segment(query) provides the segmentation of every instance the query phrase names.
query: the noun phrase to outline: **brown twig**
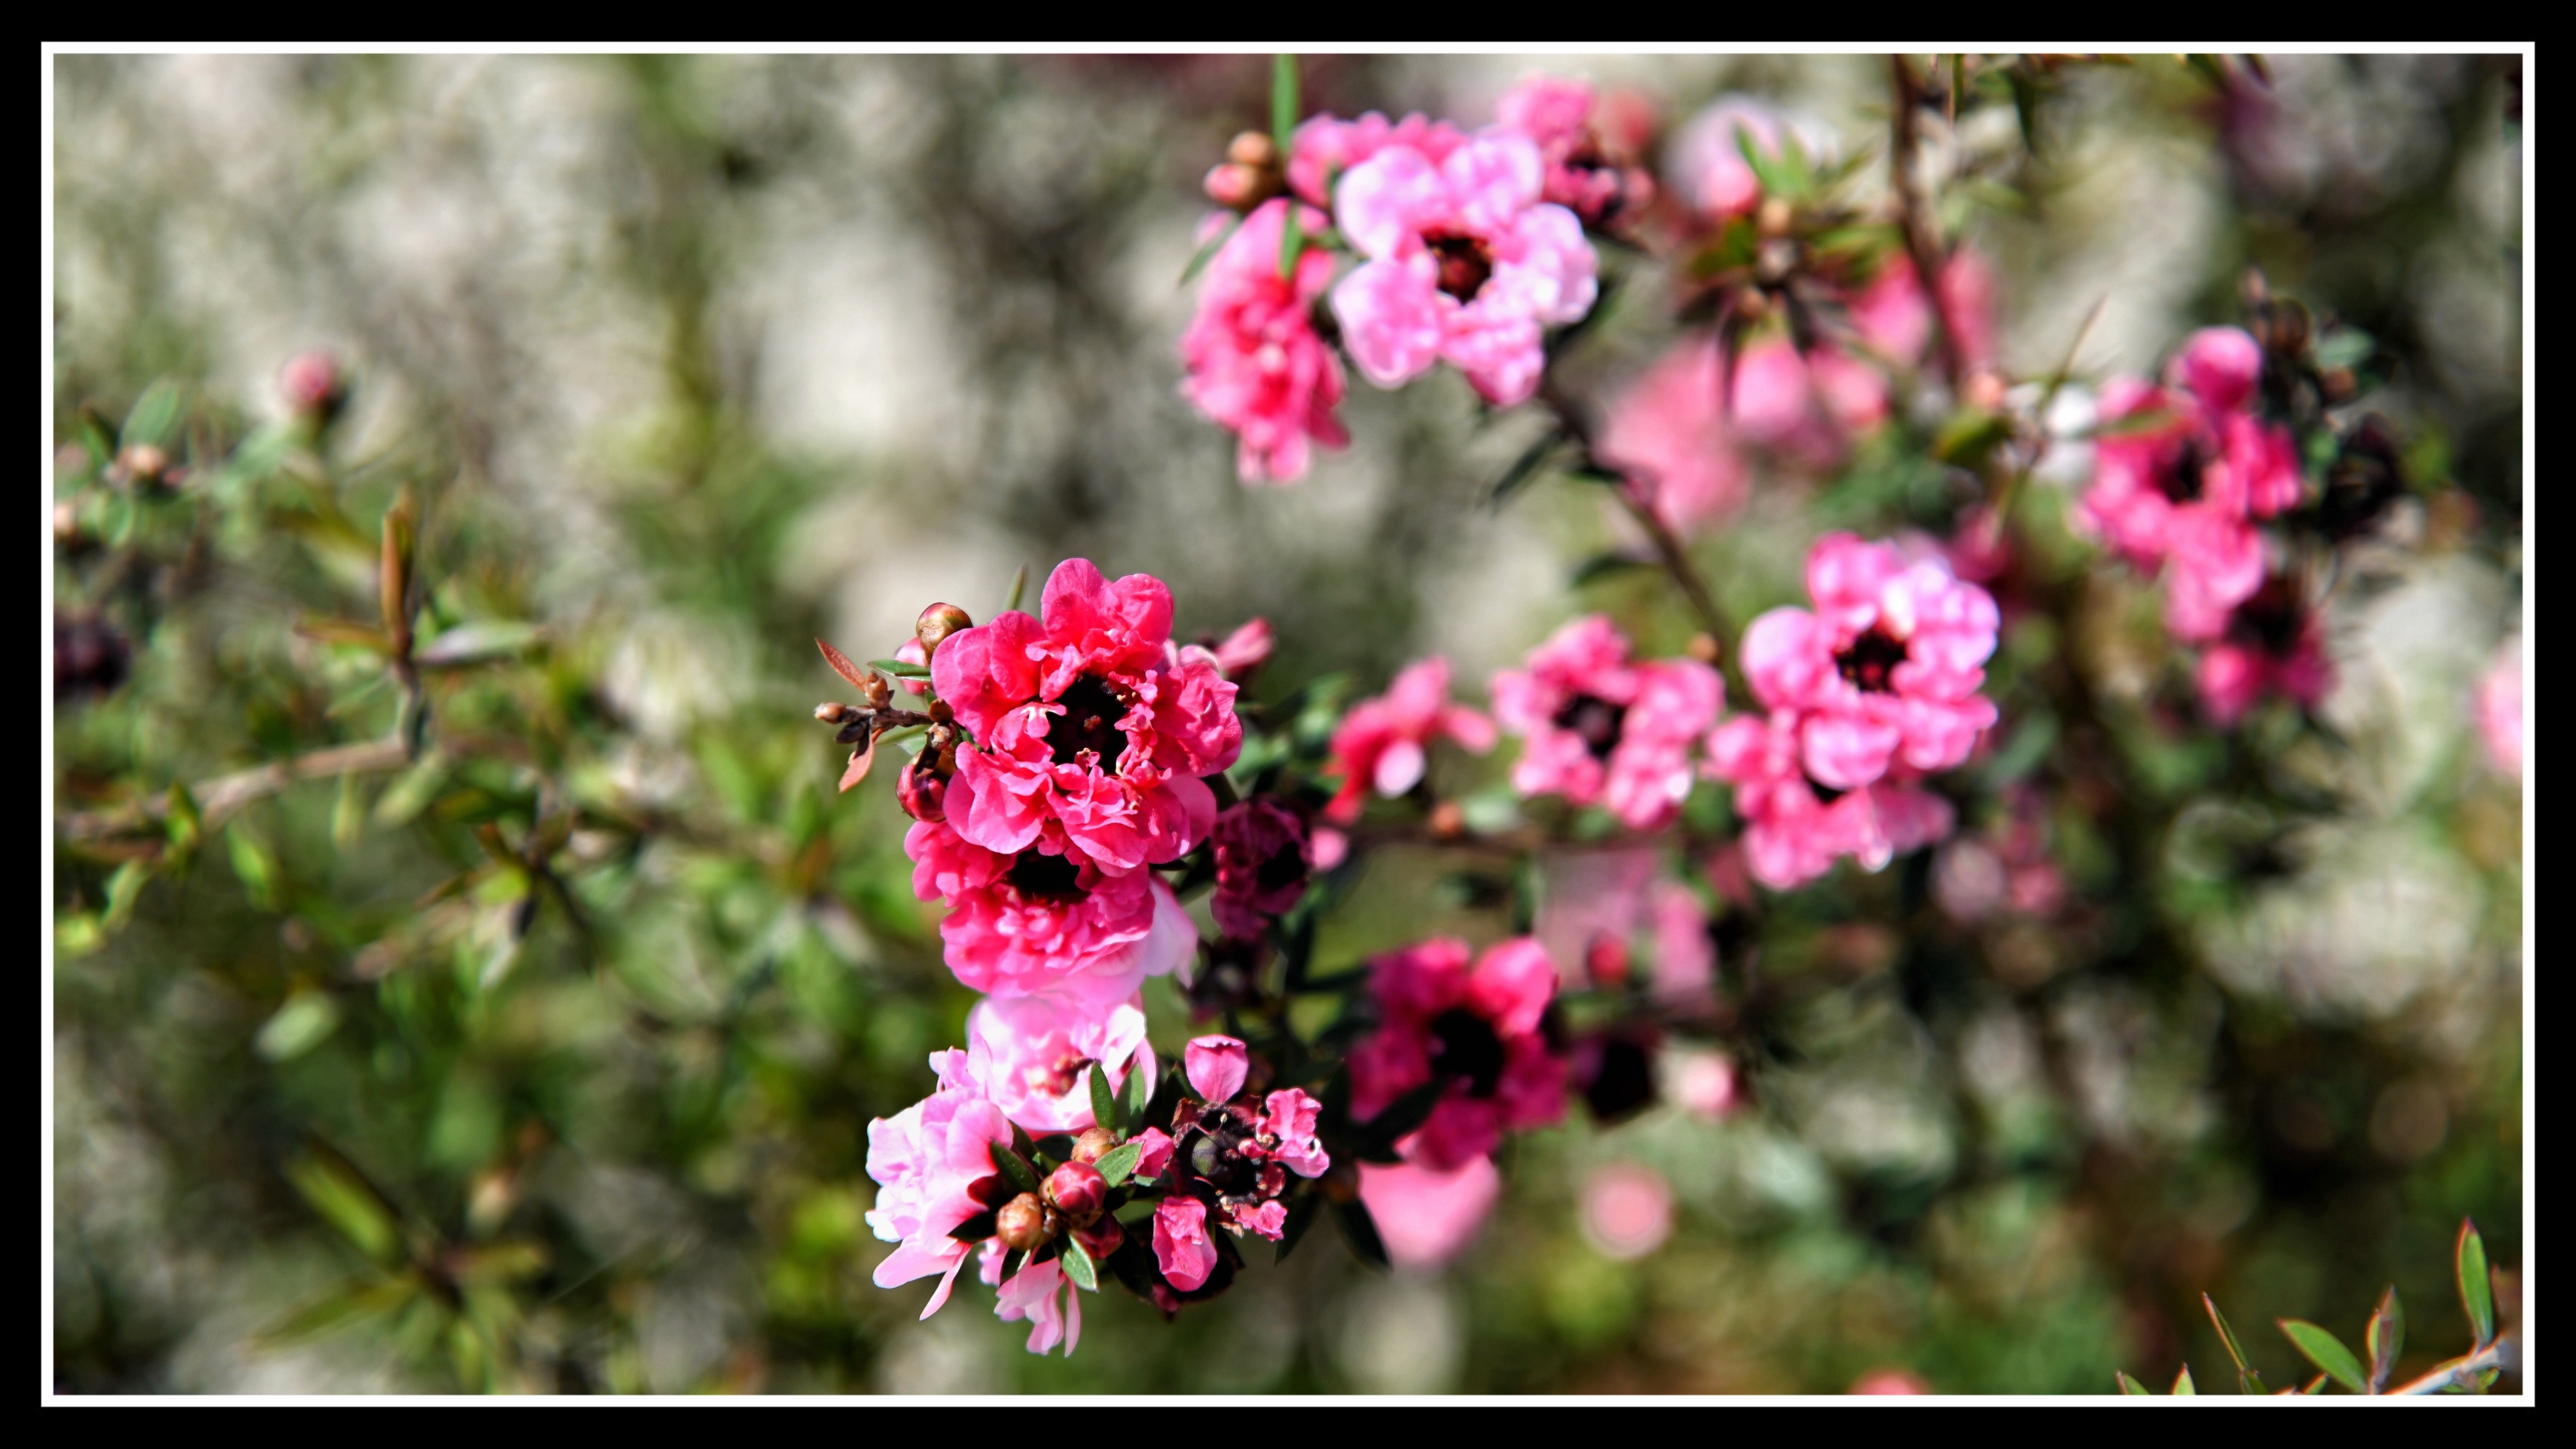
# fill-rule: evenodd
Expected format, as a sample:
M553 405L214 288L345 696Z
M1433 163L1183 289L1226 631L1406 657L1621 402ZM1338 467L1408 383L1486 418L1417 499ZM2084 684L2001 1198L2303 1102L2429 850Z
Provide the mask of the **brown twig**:
M411 762L403 740L396 738L331 747L286 760L202 781L188 789L206 828L213 829L250 802L280 792L292 783L333 777L348 772L374 772L400 768ZM114 810L71 813L57 819L63 838L75 841L95 840L136 831L167 817L171 805L166 797L152 797Z
M1943 367L1955 388L1965 382L1964 360L1939 287L1943 258L1939 242L1919 191L1916 173L1918 138L1916 129L1923 92L1904 55L1889 56L1893 80L1892 146L1889 160L1891 183L1899 206L1901 231L1919 282L1931 304L1935 338Z
M1649 504L1637 480L1625 470L1604 462L1595 452L1591 425L1580 404L1566 393L1552 375L1542 382L1539 399L1557 418L1561 431L1578 446L1585 469L1618 480L1613 489L1623 506L1646 532L1664 566L1719 649L1721 659L1731 659L1725 644L1734 637L1733 630L1679 538Z

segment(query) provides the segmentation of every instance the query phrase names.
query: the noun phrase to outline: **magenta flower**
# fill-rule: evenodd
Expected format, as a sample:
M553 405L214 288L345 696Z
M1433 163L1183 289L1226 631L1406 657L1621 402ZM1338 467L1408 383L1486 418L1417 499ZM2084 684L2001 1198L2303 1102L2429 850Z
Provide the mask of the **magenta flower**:
M1720 348L1713 334L1686 336L1636 379L1612 406L1595 452L1600 459L1630 476L1665 525L1686 533L1731 516L1747 498L1751 480L1728 419Z
M1230 938L1257 938L1266 922L1290 910L1304 894L1309 870L1305 825L1295 813L1268 796L1236 804L1220 814L1213 833L1217 882L1210 906L1220 930Z
M1747 679L1761 703L1771 710L1796 712L1803 767L1816 783L1840 791L1870 784L1898 763L1920 772L1959 765L1998 712L1982 694L1983 664L1995 647L2000 614L1985 589L1958 580L1938 556L1908 562L1898 547L1837 533L1816 542L1806 569L1815 611L1783 606L1759 616L1745 632L1742 657Z
M1207 1207L1195 1197L1177 1194L1160 1199L1153 1218L1152 1246L1162 1277L1175 1289L1187 1293L1204 1285L1217 1263L1217 1252L1207 1233Z
M967 1052L945 1051L930 1057L939 1084L931 1096L890 1118L870 1122L867 1172L881 1187L866 1220L879 1239L901 1245L876 1268L872 1281L883 1289L936 1273L942 1280L921 1316L926 1319L945 1303L972 1244L950 1236L951 1230L996 1206L976 1197L976 1186L997 1173L990 1149L1011 1142L1013 1129L1001 1110L985 1099L968 1070Z
M1104 1006L1082 997L1051 994L986 998L968 1016L968 1070L985 1095L1013 1122L1034 1134L1081 1131L1094 1125L1087 1079L1092 1071L1102 1071L1114 1093L1132 1071L1145 1073L1144 1094L1150 1096L1155 1067L1140 998Z
M1140 1146L1140 1155L1133 1175L1139 1182L1150 1182L1160 1177L1170 1160L1174 1147L1173 1139L1158 1128L1146 1128L1131 1139Z
M1026 1344L1027 1352L1044 1355L1061 1342L1068 1358L1078 1345L1081 1329L1080 1294L1056 1258L1045 1262L1026 1265L1001 1285L995 1313L1005 1321L1030 1321L1031 1331Z
M1780 709L1764 719L1741 714L1721 723L1708 739L1707 773L1735 785L1735 808L1746 824L1743 840L1752 875L1775 890L1787 890L1826 873L1837 859L1849 854L1875 872L1896 855L1947 837L1956 819L1949 802L1911 785L1902 771L1853 789L1820 786L1805 769L1797 711Z
M904 843L915 864L914 889L922 899L944 899L950 909L940 928L948 967L970 988L1002 997L1054 993L1104 1007L1130 999L1145 977L1170 973L1195 952L1196 930L1167 885L1147 872L1113 876L1080 854L1059 854L1034 844L1011 855L998 855L963 838L954 825L956 796L952 787L949 823L915 822Z
M1596 298L1596 258L1573 212L1540 199L1544 170L1537 146L1519 133L1490 128L1438 159L1415 146L1390 144L1352 167L1335 188L1335 220L1365 261L1332 289L1332 303L1345 347L1365 375L1379 387L1398 387L1445 357L1490 401L1508 407L1531 397L1544 366L1543 328L1580 319Z
M1354 1047L1349 1058L1354 1118L1366 1122L1406 1093L1435 1080L1444 1082L1441 1098L1412 1141L1411 1159L1445 1173L1492 1152L1505 1132L1548 1125L1562 1119L1566 1070L1540 1028L1554 991L1555 971L1542 945L1523 936L1491 947L1470 966L1470 949L1462 939L1437 938L1375 960L1371 986L1381 1015L1379 1028Z
M1275 647L1274 635L1265 618L1255 617L1242 625L1217 644L1213 652L1218 668L1230 680L1240 682L1269 658Z
M1171 596L1161 581L1142 573L1107 582L1088 560L1070 559L1057 566L1044 588L1041 620L1014 610L948 637L937 649L932 671L938 694L975 739L975 748L962 750L944 802L947 818L967 842L1012 858L1043 841L1055 855L1074 850L1111 876L1176 859L1206 837L1215 819L1215 798L1200 778L1231 766L1240 751L1242 727L1234 708L1235 689L1206 650L1171 644Z
M1230 1102L1241 1089L1249 1071L1249 1059L1245 1042L1219 1034L1192 1039L1184 1049L1184 1066L1187 1080L1204 1103L1213 1106Z
M1691 787L1694 749L1719 712L1724 687L1715 670L1694 660L1674 659L1629 663L1629 643L1604 616L1596 614L1570 622L1526 656L1523 669L1496 673L1490 684L1497 718L1505 729L1523 737L1526 745L1513 773L1513 787L1526 796L1559 794L1576 806L1602 805L1627 828L1642 831L1658 828L1672 819Z
M1317 1124L1322 1104L1299 1088L1286 1088L1269 1093L1264 1100L1264 1114L1257 1127L1260 1136L1277 1139L1278 1146L1270 1151L1271 1158L1308 1180L1318 1177L1330 1166L1330 1158L1317 1137ZM1264 1235L1277 1238L1275 1232Z
M1346 823L1358 819L1365 790L1373 786L1382 797L1396 798L1411 790L1427 771L1429 745L1443 735L1477 754L1491 749L1496 739L1494 723L1477 710L1448 701L1449 665L1444 657L1434 656L1412 663L1397 675L1386 694L1361 701L1338 723L1331 741L1332 768L1341 775L1343 784L1324 811L1325 819ZM1330 868L1318 859L1317 868Z
M1466 143L1467 137L1447 121L1434 122L1419 113L1409 114L1400 122L1390 122L1382 113L1370 112L1350 122L1322 113L1303 121L1293 134L1286 175L1292 190L1303 199L1322 208L1332 206L1334 188L1343 173L1392 145L1418 151L1437 165Z
M2519 780L2523 773L2525 741L2521 647L2518 637L2501 646L2489 668L2477 683L2473 708L2475 722L2491 766L2501 774Z
M1566 207L1587 224L1597 224L1619 213L1642 208L1654 195L1650 174L1613 158L1596 118L1599 97L1591 85L1579 79L1534 74L1518 82L1497 102L1497 124L1529 138L1539 148L1545 169L1541 195L1544 201Z
M2333 683L2333 672L2325 653L2322 619L2300 599L2295 582L2276 574L2233 612L2223 638L2204 653L2196 669L2195 681L2203 710L2221 728L2231 728L2266 695L2278 693L2309 709L2321 703Z
M1253 210L1210 261L1201 288L1199 307L1180 343L1186 374L1181 391L1205 416L1238 434L1238 472L1245 484L1294 481L1308 471L1311 440L1339 448L1348 436L1334 412L1346 389L1340 361L1311 325L1311 307L1332 283L1333 254L1319 247L1303 252L1291 278L1280 275L1281 234L1292 203L1276 197ZM1325 218L1310 208L1300 208L1300 226L1320 232Z
M1368 1209L1392 1264L1399 1269L1426 1271L1444 1265L1469 1245L1501 1194L1501 1176L1489 1157L1477 1157L1445 1172L1411 1160L1394 1164L1359 1163L1361 1201Z

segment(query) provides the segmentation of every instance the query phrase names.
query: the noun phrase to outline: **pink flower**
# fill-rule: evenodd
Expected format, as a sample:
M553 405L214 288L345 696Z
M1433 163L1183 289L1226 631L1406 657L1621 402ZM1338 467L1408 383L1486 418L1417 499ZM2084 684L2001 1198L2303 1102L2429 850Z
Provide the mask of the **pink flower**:
M1720 1121L1734 1109L1741 1096L1734 1065L1724 1054L1712 1052L1668 1052L1667 1065L1671 1075L1673 1098L1689 1111L1707 1121Z
M1540 199L1544 169L1537 146L1516 132L1492 128L1438 159L1410 145L1389 145L1352 167L1335 190L1335 217L1341 232L1366 260L1332 289L1332 303L1347 350L1365 375L1381 388L1400 386L1445 357L1495 405L1512 406L1532 396L1544 365L1542 329L1582 318L1596 297L1596 258L1573 212Z
M1279 1146L1271 1151L1271 1158L1303 1177L1310 1179L1320 1176L1330 1165L1330 1156L1322 1147L1316 1133L1321 1104L1301 1089L1288 1088L1271 1092L1264 1100L1265 1113L1257 1127L1261 1135L1278 1139Z
M917 666L926 665L928 656L918 638L905 639L892 653L891 657L901 662ZM931 687L929 680L917 678L902 678L896 682L906 691L917 696L927 695Z
M1216 1265L1217 1253L1206 1231L1206 1206L1194 1197L1177 1194L1161 1199L1153 1217L1152 1245L1162 1277L1174 1288L1186 1293L1203 1286Z
M1057 1259L1045 1262L1026 1265L1000 1287L996 1315L1006 1321L1028 1320L1032 1325L1026 1348L1031 1353L1045 1355L1061 1341L1068 1357L1077 1347L1082 1327L1079 1293Z
M1558 968L1563 989L1618 984L1604 979L1598 968L1615 958L1624 970L1627 941L1647 927L1649 894L1665 865L1662 851L1650 846L1616 846L1605 849L1567 849L1544 852L1539 859L1541 901L1532 930Z
M1346 390L1339 360L1310 324L1311 307L1332 282L1333 254L1319 247L1302 252L1292 277L1280 276L1282 233L1291 203L1276 197L1254 209L1210 261L1201 289L1199 308L1179 345L1187 373L1182 392L1206 417L1238 433L1238 472L1245 484L1294 481L1308 471L1310 438L1338 448L1348 435L1333 412ZM1308 209L1300 224L1320 231L1322 218Z
M1716 948L1708 933L1708 913L1698 893L1677 881L1657 880L1649 887L1648 906L1655 947L1651 992L1658 1001L1681 1006L1708 1001L1715 979Z
M1739 715L1720 724L1708 740L1708 773L1734 784L1736 811L1747 822L1743 842L1751 874L1773 890L1787 890L1826 873L1840 856L1851 855L1875 872L1897 854L1947 837L1956 819L1949 802L1909 785L1897 774L1851 790L1820 787L1803 768L1797 712L1779 709L1767 718Z
M1909 1396L1930 1394L1930 1388L1920 1377L1905 1369L1885 1367L1869 1371L1855 1382L1849 1391L1853 1395L1876 1396Z
M1497 124L1526 136L1539 147L1545 168L1542 196L1545 201L1566 207L1587 223L1598 223L1622 211L1641 207L1652 197L1652 180L1645 172L1614 160L1594 119L1598 99L1592 86L1583 80L1533 74L1517 83L1497 104Z
M1446 1172L1493 1151L1504 1132L1552 1124L1562 1117L1566 1066L1550 1049L1539 1025L1554 992L1555 970L1536 939L1522 937L1495 945L1470 967L1470 947L1455 938L1438 938L1375 960L1371 985L1380 1011L1380 1027L1353 1049L1349 1057L1355 1118L1366 1122L1407 1092L1437 1079L1444 1083L1441 1099L1412 1141L1412 1159Z
M1749 473L1735 445L1722 392L1722 356L1714 335L1685 337L1635 381L1612 407L1596 450L1597 456L1634 479L1661 520L1678 531L1691 531L1734 514L1749 493Z
M969 988L1005 997L1049 992L1102 1007L1129 1000L1145 977L1172 972L1195 952L1196 930L1167 885L1147 872L1112 876L1079 854L1055 854L1036 844L1005 857L965 840L957 830L954 789L949 823L916 822L906 833L906 852L915 861L914 884L917 896L945 899L951 910L940 926L948 966Z
M1444 657L1434 656L1411 664L1398 674L1385 695L1369 698L1354 706L1336 728L1330 745L1333 766L1344 782L1324 812L1326 819L1347 823L1359 817L1364 790L1373 786L1382 797L1395 798L1411 790L1427 772L1429 744L1444 735L1477 754L1491 749L1495 741L1494 723L1477 710L1448 702L1449 666ZM1317 868L1330 868L1318 859Z
M1933 299L1926 296L1911 258L1901 252L1890 255L1866 286L1846 300L1847 311L1865 347L1889 363L1910 368L1921 364L1929 347L1934 323ZM1975 250L1963 246L1941 265L1940 300L1943 324L1949 328L1965 365L1972 371L1994 362L1997 327L1997 286L1991 265Z
M969 1070L986 1095L1013 1122L1034 1134L1081 1131L1094 1125L1088 1082L1091 1071L1102 1071L1114 1093L1132 1071L1144 1071L1148 1096L1155 1068L1140 998L1104 1007L1084 998L1046 995L985 998L968 1014Z
M1203 1102L1213 1106L1230 1102L1241 1089L1249 1071L1248 1051L1242 1041L1221 1034L1192 1039L1185 1048L1184 1064L1187 1080Z
M1215 647L1214 656L1219 669L1230 680L1240 682L1269 658L1274 649L1273 634L1265 619L1256 617L1240 626Z
M1241 749L1241 724L1234 710L1235 689L1206 650L1172 645L1170 594L1160 580L1139 573L1109 583L1087 559L1069 559L1055 568L1042 595L1043 622L1014 610L943 640L932 667L937 691L977 743L961 751L945 802L946 816L966 842L1012 857L1043 841L1060 853L1071 847L1112 876L1176 859L1204 839L1215 821L1215 798L1200 778L1231 766Z
M1420 1271L1441 1267L1470 1244L1501 1194L1501 1176L1490 1158L1478 1156L1446 1171L1413 1160L1390 1165L1359 1163L1361 1202L1367 1207L1392 1264L1400 1269Z
M1811 160L1825 158L1832 150L1828 134L1761 101L1730 94L1704 109L1676 133L1666 152L1667 175L1673 190L1686 207L1715 224L1752 212L1763 197L1759 177L1743 156L1745 144L1769 157L1779 156L1792 137Z
M1719 712L1723 683L1712 668L1691 659L1628 663L1629 643L1602 614L1572 620L1526 657L1523 670L1497 672L1491 683L1496 715L1504 728L1525 737L1524 751L1514 770L1513 785L1523 795L1559 794L1578 807L1600 803L1631 830L1653 830L1673 819L1691 786L1693 749Z
M2204 653L2197 667L2195 681L2204 712L2221 728L2231 728L2267 694L2279 693L2310 709L2321 702L2333 683L2333 672L2325 654L2322 620L2301 599L2294 580L2275 574L2227 619L2225 638Z
M1140 1153L1133 1177L1138 1182L1150 1182L1159 1178L1170 1161L1174 1146L1173 1140L1159 1128L1146 1128L1130 1139L1139 1145Z
M2522 664L2520 639L2516 638L2503 645L2476 687L2473 711L2477 728L2491 766L2499 773L2519 781L2523 773L2524 738Z
M1674 1195L1662 1175L1638 1163L1614 1163L1595 1170L1587 1180L1582 1191L1580 1219L1585 1238L1605 1256L1622 1261L1648 1256L1663 1244L1674 1226Z
M951 1230L992 1207L972 1194L975 1184L997 1173L990 1149L1011 1142L1013 1129L1001 1110L985 1099L968 1071L967 1052L946 1051L930 1058L939 1083L931 1096L894 1116L870 1122L867 1172L881 1186L867 1220L879 1239L901 1245L876 1268L872 1280L883 1289L935 1273L943 1276L922 1317L926 1319L943 1306L972 1244L949 1236Z
M326 416L337 408L344 398L346 385L336 358L327 351L313 350L297 354L286 363L279 375L280 389L291 409L309 417Z
M1897 546L1832 533L1812 547L1807 571L1814 612L1783 606L1759 616L1745 632L1742 658L1748 681L1766 708L1797 713L1802 767L1820 785L1842 791L1870 784L1898 763L1917 771L1948 768L1964 761L1980 733L1996 721L1996 707L1980 693L1984 662L1994 650L2000 617L1990 594L1957 579L1937 556L1908 562Z
M1242 940L1257 937L1268 920L1288 912L1304 894L1309 871L1304 824L1293 811L1264 796L1232 806L1220 815L1213 833L1217 881L1210 907L1223 934Z
M1391 123L1382 113L1370 112L1351 122L1321 113L1302 122L1292 136L1287 176L1294 193L1315 205L1330 208L1334 190L1343 173L1392 145L1418 151L1437 165L1466 143L1467 137L1446 121L1434 122L1417 112Z

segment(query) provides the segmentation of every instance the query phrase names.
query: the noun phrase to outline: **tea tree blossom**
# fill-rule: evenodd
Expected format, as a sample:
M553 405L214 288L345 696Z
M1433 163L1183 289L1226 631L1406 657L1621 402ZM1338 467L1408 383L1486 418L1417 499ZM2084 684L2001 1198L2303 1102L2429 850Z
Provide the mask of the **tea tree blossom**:
M1575 806L1601 805L1631 830L1652 830L1671 820L1689 791L1699 739L1718 716L1724 684L1712 668L1690 658L1630 662L1628 640L1601 614L1571 621L1528 655L1522 669L1498 672L1491 683L1498 721L1526 741L1512 781L1522 795L1559 795Z
M1411 1159L1439 1171L1452 1171L1495 1150L1504 1132L1549 1125L1562 1117L1566 1069L1539 1028L1554 991L1556 970L1538 941L1524 936L1495 946L1474 958L1464 940L1437 938L1375 960L1370 985L1382 1024L1350 1052L1353 1117L1365 1122L1410 1091L1436 1081L1441 1084L1438 1100L1411 1143Z
M1113 1094L1131 1072L1144 1072L1149 1092L1155 1061L1145 1041L1146 1019L1141 1000L1132 999L1103 1008L1077 996L1045 995L987 998L968 1015L968 1071L990 1101L1012 1121L1032 1133L1077 1132L1095 1125L1089 1089L1089 1074L1102 1072Z
M1342 447L1348 436L1334 413L1346 389L1340 361L1310 323L1312 307L1330 285L1336 265L1331 254L1321 248L1304 251L1290 276L1280 274L1283 229L1291 222L1292 203L1283 198L1265 202L1244 219L1210 262L1202 283L1198 311L1179 343L1187 374L1181 391L1204 415L1238 434L1238 471L1245 484L1294 481L1308 472L1311 442ZM1298 225L1321 231L1325 218L1311 208L1295 208Z
M1357 819L1367 790L1391 799L1409 792L1427 772L1429 746L1443 736L1478 754L1491 749L1496 739L1494 723L1479 711L1448 701L1450 668L1446 658L1435 656L1408 665L1393 681L1386 694L1361 701L1348 712L1333 733L1330 746L1333 766L1343 783L1323 812L1326 818L1344 824Z
M935 1053L930 1061L939 1084L931 1096L890 1118L870 1122L867 1170L881 1188L866 1220L879 1239L900 1245L876 1269L872 1280L880 1287L891 1287L936 1273L942 1279L921 1316L926 1319L944 1305L973 1244L951 1234L963 1224L999 1206L999 1177L992 1150L1012 1142L1011 1124L973 1080L966 1051Z
M1304 894L1310 866L1305 825L1294 812L1270 799L1258 799L1234 805L1220 815L1214 832L1216 884L1210 907L1222 932L1233 938L1257 937L1266 922L1289 911Z
M1725 366L1715 335L1700 334L1681 339L1642 374L1614 401L1595 451L1602 460L1626 473L1666 525L1685 534L1728 518L1740 509L1750 492L1750 472L1738 449L1725 394Z
M1077 851L1057 852L1037 843L1003 856L967 840L951 823L916 822L906 834L906 852L915 861L914 889L922 899L942 899L950 908L940 927L947 965L971 989L1007 996L1052 993L1097 1004L1126 1001L1145 977L1168 974L1190 958L1196 932L1168 884L1144 872L1114 876Z
M1514 85L1497 103L1497 126L1521 133L1538 146L1545 166L1542 199L1568 209L1588 225L1597 225L1622 214L1642 209L1653 198L1652 176L1634 164L1635 148L1616 126L1604 125L1601 98L1591 84L1579 79L1540 74L1529 76Z

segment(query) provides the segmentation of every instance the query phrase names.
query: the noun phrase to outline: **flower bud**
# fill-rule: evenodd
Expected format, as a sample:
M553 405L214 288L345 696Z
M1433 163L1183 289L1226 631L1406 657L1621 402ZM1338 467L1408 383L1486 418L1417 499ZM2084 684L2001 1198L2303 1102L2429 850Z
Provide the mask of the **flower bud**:
M1076 1163L1087 1164L1096 1163L1118 1145L1117 1134L1107 1128L1096 1126L1084 1131L1075 1138L1071 1151L1071 1160Z
M1719 662L1721 655L1721 647L1713 635L1703 631L1692 636L1685 646L1684 652L1688 657L1713 666Z
M1057 1167L1042 1186L1047 1202L1068 1218L1087 1218L1099 1212L1105 1203L1107 1184L1102 1174L1089 1163L1069 1162Z
M1760 235L1766 238L1784 237L1790 230L1794 219L1794 211L1791 203L1783 197L1774 196L1765 198L1757 209L1756 226Z
M157 481L169 466L169 457L161 448L148 444L132 444L122 449L117 456L116 462L125 474L136 481L147 482Z
M1008 1247L1019 1250L1035 1250L1051 1238L1046 1209L1035 1194L1021 1193L1003 1206L997 1213L996 1233Z
M915 636L925 652L925 663L941 641L953 634L972 627L973 619L962 609L949 603L935 603L922 611L917 620Z
M1429 828L1434 838L1446 841L1460 839L1466 832L1466 821L1463 807L1454 801L1441 801L1430 811Z
M317 350L299 354L286 363L280 374L280 388L290 406L300 414L324 419L337 410L345 399L345 385L337 361L331 354Z
M1277 166L1279 161L1277 148L1271 136L1263 132L1247 130L1238 134L1230 143L1226 153L1228 161L1246 166L1265 169Z
M1103 1262L1120 1247L1124 1240L1124 1231L1116 1218L1104 1215L1089 1225L1074 1229L1071 1235L1084 1249L1095 1262Z
M944 821L944 799L946 780L937 770L935 760L932 769L924 770L925 759L917 759L906 762L899 776L897 790L899 802L906 813L916 820L934 824Z
M827 701L816 706L814 712L814 718L819 722L832 725L839 725L853 713L844 703Z

